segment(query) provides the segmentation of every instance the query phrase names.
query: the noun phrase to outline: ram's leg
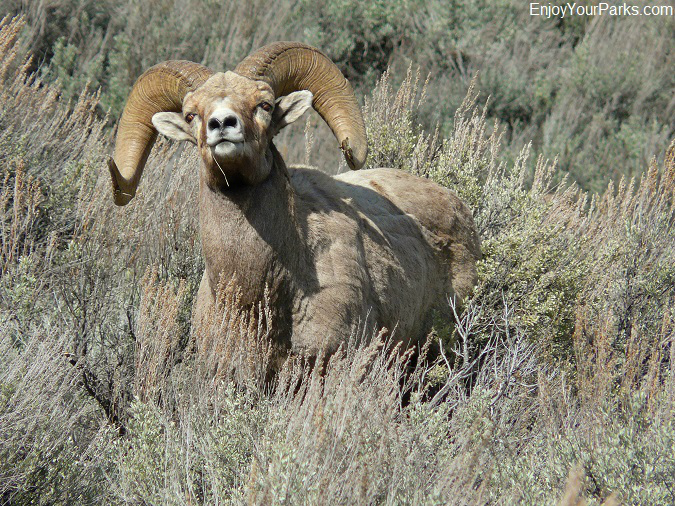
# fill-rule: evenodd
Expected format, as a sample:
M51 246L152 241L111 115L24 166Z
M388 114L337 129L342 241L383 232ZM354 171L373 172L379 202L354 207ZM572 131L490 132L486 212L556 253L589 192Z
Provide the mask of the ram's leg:
M356 338L364 337L365 341L361 344L366 344L377 330L376 322L380 319L376 309L363 308L358 302L340 300L344 295L344 289L338 290L329 288L323 290L318 299L313 301L296 314L296 318L301 315L294 323L292 338L292 349L293 353L311 357L319 355L330 356L342 345L346 345L352 336Z

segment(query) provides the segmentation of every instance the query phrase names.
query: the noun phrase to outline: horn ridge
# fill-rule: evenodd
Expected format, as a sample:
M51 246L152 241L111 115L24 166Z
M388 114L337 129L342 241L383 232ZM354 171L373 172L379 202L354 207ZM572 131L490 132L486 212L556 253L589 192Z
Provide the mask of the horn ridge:
M367 155L367 140L364 120L361 111L351 86L340 70L326 55L316 48L299 42L277 42L265 46L244 59L234 70L238 74L251 79L265 81L270 85L277 97L299 90L309 90L314 94L313 106L331 128L350 168L359 169L364 165Z
M115 204L124 206L134 197L146 162L157 136L157 132L152 124L152 116L158 112L179 112L182 108L182 101L187 93L197 88L212 75L213 71L200 64L184 60L170 60L158 64L145 71L137 80L130 92L118 126L114 156L107 162L112 178Z

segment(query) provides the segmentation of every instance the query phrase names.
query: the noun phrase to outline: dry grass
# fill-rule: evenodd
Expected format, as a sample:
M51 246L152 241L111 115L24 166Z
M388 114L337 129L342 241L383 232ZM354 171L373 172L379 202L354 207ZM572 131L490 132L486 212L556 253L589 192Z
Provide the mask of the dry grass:
M38 221L38 210L43 201L43 197L39 184L33 177L26 175L23 163L18 161L15 166L10 166L3 170L4 177L0 186L0 204L3 219L0 225L0 234L2 241L2 248L0 252L0 275L6 275L11 268L22 257L29 256L35 247L36 225Z

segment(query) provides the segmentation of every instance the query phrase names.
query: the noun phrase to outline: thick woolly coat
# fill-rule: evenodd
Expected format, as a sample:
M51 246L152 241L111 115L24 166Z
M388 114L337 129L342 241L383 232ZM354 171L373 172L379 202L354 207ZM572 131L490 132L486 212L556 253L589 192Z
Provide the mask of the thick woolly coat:
M211 189L202 177L199 199L201 232L206 268L197 299L197 318L206 316L214 303L219 281L235 278L242 292L242 303L246 308L262 300L267 288L273 315L273 339L281 348L314 356L322 349L328 353L335 351L358 323L395 329L395 336L407 344L422 340L430 328L433 310L448 311L448 297L461 298L469 294L476 281L475 263L480 256L480 247L471 211L453 192L430 181L398 170L382 168L350 172L333 177L308 167L287 168L274 146L269 144L274 160L270 176L261 184L224 191Z

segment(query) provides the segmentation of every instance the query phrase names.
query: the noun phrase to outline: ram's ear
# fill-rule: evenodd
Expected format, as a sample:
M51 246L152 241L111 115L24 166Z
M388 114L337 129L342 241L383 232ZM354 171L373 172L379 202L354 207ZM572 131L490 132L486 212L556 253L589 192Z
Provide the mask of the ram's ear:
M274 136L284 127L300 118L312 105L313 96L312 92L305 90L301 90L289 94L278 99L275 106L272 119L272 130Z
M152 120L153 125L159 133L171 139L179 141L187 141L196 144L196 140L193 134L191 126L186 122L181 113L171 112L160 112L153 115Z

